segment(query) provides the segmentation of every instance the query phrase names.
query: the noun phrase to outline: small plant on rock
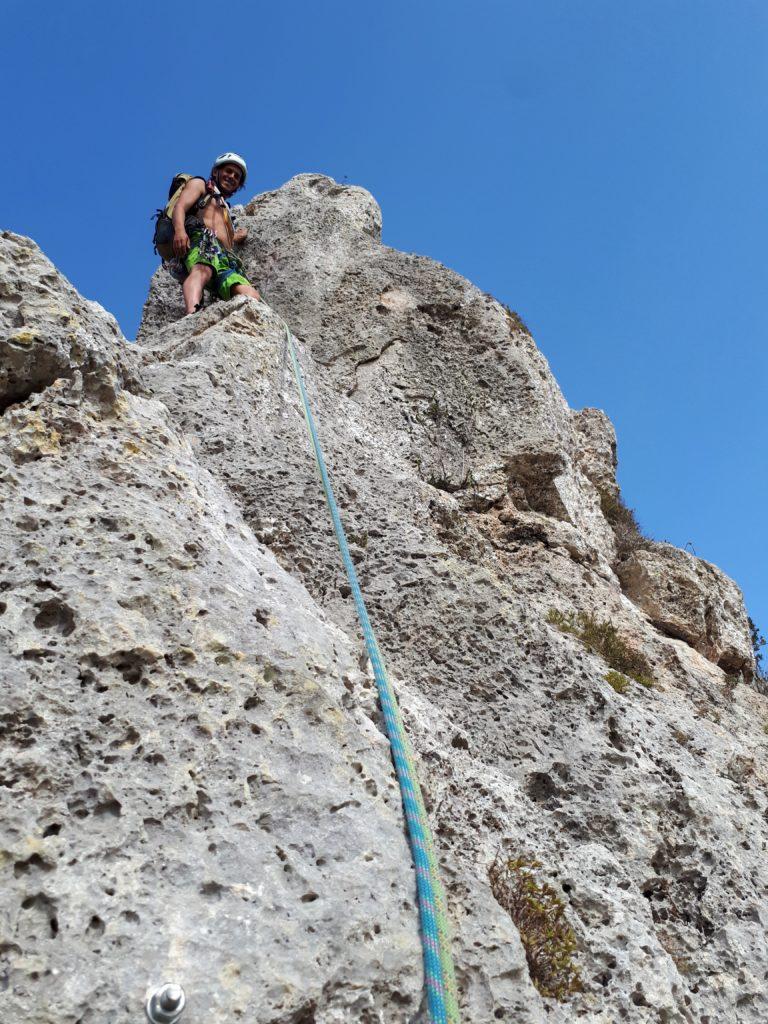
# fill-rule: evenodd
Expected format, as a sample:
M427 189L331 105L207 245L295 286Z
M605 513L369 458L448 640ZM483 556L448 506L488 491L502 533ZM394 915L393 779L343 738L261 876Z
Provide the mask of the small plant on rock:
M513 310L506 304L502 303L511 331L519 330L529 335L531 334L530 330L520 314Z
M758 627L750 617L748 620L753 653L755 660L757 677L764 682L768 682L768 665L763 665L763 654L762 649L766 644L766 638L762 636Z
M651 541L644 535L636 517L634 510L626 505L618 488L615 492L601 486L598 490L602 514L612 528L616 542L618 561L622 561L636 550L648 546Z
M520 857L514 859L498 856L490 868L489 875L492 891L497 901L509 914L518 930L524 948L532 982L543 996L563 1001L569 996L582 990L581 974L572 959L578 947L575 933L565 918L565 903L553 887L537 879L536 872L542 865L532 858Z
M548 612L546 621L557 628L562 632L578 636L578 627L574 613L565 613L553 608Z
M728 697L732 697L737 687L744 681L741 673L730 673L725 676L724 687L724 692Z
M604 678L606 682L619 694L624 694L628 689L631 681L624 675L613 670L610 670Z
M434 422L438 427L441 423L445 414L444 410L437 395L433 395L425 412L425 416Z
M547 616L547 621L561 631L574 636L589 650L601 656L615 672L629 677L647 688L651 688L655 685L650 665L643 655L629 646L611 623L599 620L588 613L582 612L565 614L555 609L551 609Z

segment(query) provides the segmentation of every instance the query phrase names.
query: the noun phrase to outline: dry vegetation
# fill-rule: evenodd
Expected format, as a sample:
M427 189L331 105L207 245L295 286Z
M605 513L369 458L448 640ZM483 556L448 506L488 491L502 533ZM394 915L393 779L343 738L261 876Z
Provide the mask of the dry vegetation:
M583 612L565 614L552 608L547 616L547 621L563 632L574 636L589 650L599 655L615 673L628 677L648 688L654 687L654 683L649 663L643 655L629 646L611 623L599 620L590 614ZM624 692L609 679L607 681L619 692Z
M617 548L617 561L622 561L634 551L649 545L652 541L643 534L634 511L625 504L619 491L613 492L605 488L599 488L601 510L605 518L613 530Z
M563 1000L582 989L580 974L572 959L578 947L575 934L565 917L565 904L557 892L548 884L537 879L536 872L541 866L537 860L524 857L513 859L497 857L489 871L491 887L496 900L508 912L519 932L525 951L531 979L542 996Z

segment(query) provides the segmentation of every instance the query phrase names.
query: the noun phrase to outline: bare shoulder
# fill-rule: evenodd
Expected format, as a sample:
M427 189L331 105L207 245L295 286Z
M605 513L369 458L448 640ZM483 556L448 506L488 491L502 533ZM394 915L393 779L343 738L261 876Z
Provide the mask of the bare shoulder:
M185 185L182 194L185 198L190 198L197 199L205 192L206 184L202 178L196 177L188 180Z

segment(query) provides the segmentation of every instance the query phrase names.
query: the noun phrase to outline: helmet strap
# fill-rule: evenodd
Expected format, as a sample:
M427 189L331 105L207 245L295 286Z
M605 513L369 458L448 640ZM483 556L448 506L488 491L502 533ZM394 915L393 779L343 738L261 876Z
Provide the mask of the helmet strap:
M234 194L227 191L221 187L217 170L211 171L211 176L208 180L208 189L215 200L218 196L219 204L222 199L227 199Z

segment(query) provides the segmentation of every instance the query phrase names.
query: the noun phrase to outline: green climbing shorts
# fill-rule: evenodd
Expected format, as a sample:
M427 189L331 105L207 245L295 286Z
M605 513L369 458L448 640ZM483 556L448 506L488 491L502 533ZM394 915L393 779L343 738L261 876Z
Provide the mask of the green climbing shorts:
M191 247L183 261L188 273L196 264L212 267L213 275L205 288L225 300L230 299L232 288L237 285L250 286L250 281L242 274L243 266L239 258L230 250L225 249L210 233L195 229L189 234Z

